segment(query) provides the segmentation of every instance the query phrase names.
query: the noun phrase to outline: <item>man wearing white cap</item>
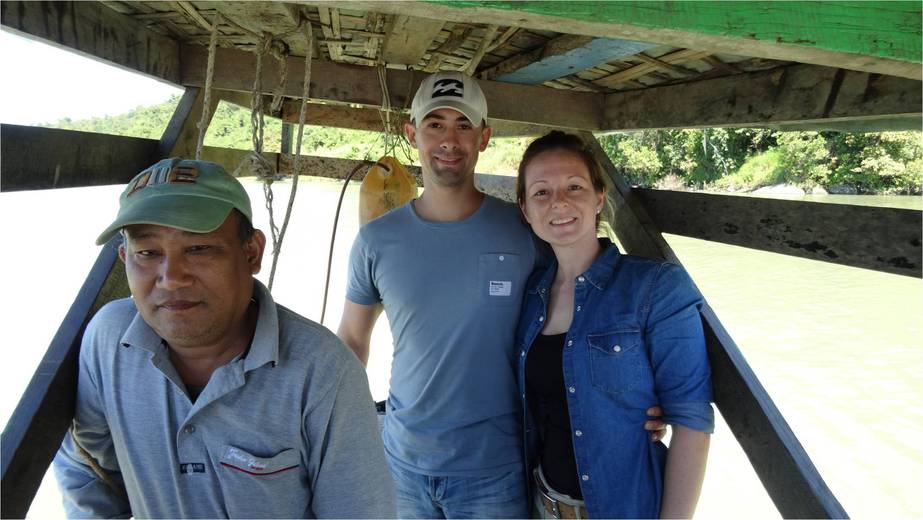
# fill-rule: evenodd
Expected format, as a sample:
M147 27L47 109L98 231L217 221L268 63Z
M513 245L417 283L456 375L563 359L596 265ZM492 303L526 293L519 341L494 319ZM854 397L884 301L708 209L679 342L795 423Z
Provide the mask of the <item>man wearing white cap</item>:
M391 380L383 438L397 489L398 516L404 518L490 518L529 517L513 356L513 343L523 288L538 255L531 234L519 217L518 207L475 190L474 168L491 135L485 98L476 81L460 73L438 73L425 79L413 99L411 121L405 125L405 136L419 153L425 189L419 198L367 224L360 231L351 253L346 303L338 334L367 364L371 331L383 308L387 314L394 340Z
M89 323L81 345L74 423L55 459L54 466L68 518L94 517L189 518L389 517L395 515L394 494L365 373L351 352L328 330L275 303L267 289L252 277L259 271L266 237L252 226L250 200L240 183L215 163L176 159L163 160L136 176L121 194L119 215L96 241L101 245L120 232L125 240L119 248L132 297L106 304Z

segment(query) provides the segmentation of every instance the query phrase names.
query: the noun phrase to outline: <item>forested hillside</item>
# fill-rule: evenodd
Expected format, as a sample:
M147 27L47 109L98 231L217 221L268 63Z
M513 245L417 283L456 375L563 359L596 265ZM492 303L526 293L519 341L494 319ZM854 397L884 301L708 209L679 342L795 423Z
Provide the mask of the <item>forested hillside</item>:
M806 190L871 194L920 194L923 180L923 145L920 132L892 132L861 134L829 132L779 132L761 129L697 129L649 131L601 136L600 141L615 164L634 184L675 189L707 189L729 191L750 191L767 186L787 184ZM126 114L76 121L65 119L44 126L94 132L159 139L180 98L175 96L162 104L137 108ZM304 134L302 153L345 158L379 158L384 152L382 133L308 126ZM249 110L222 102L216 112L205 139L205 145L243 149L252 148ZM513 174L529 138L494 138L479 162L478 171ZM267 117L264 138L265 151L278 151L280 147L281 121ZM405 163L415 158L406 146L397 155Z

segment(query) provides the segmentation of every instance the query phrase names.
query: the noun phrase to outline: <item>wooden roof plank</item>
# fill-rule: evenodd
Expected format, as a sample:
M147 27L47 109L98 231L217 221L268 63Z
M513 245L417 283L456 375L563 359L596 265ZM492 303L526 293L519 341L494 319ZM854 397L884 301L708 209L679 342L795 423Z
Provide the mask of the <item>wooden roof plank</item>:
M915 122L917 130L923 111L923 86L920 81L810 65L794 65L788 67L675 85L606 94L605 125L606 130L630 130L668 128L773 126L787 124L847 121L864 121L868 126L866 131L874 131L876 124L892 125L896 122Z
M601 130L603 94L544 89L540 87L483 81L481 85L490 107L488 118L526 123L577 129ZM376 69L315 60L312 65L311 98L317 100L341 103L347 103L376 107L381 106L381 92ZM213 88L249 92L252 85L255 63L255 59L252 53L234 49L220 48L216 51ZM389 70L387 78L392 107L410 106L410 98L424 77L421 73L413 71ZM182 84L192 86L204 86L207 57L207 49L199 46L183 46ZM301 58L288 57L288 77L283 95L300 98L304 63ZM263 66L265 77L278 77L278 63L274 60L266 60ZM543 99L543 109L539 111L522 99Z
M390 18L385 31L387 35L385 39L381 58L387 63L410 65L415 65L419 63L433 41L439 34L445 24L441 21L402 15L395 15Z
M618 84L633 80L654 72L660 68L660 65L646 62L593 81L603 87L613 88ZM659 57L658 61L669 64L674 64L703 58L710 54L706 52L688 49L684 49Z
M427 72L436 72L439 68L443 60L462 45L472 30L472 27L465 25L457 25L452 30L451 36L437 49L431 55L430 61L424 69Z
M416 16L471 23L513 25L562 33L651 42L682 48L694 48L716 53L723 53L823 65L834 63L843 68L923 80L921 40L923 21L923 9L918 1L818 2L771 2L649 1L639 0L615 2L581 1L555 2L517 2L486 0L431 0L424 2L401 0L386 2L355 0L348 3L352 8L375 10L381 12L413 12Z
M322 5L317 8L322 31L325 39L330 39L337 40L340 38L338 25L335 33L333 26L331 11L336 11ZM328 43L327 48L331 60L340 61L343 53L340 45L333 43Z
M650 64L660 69L672 72L681 77L687 77L697 75L698 71L687 69L647 55L642 52L637 54L633 58Z
M212 32L212 25L207 21L204 18L190 2L185 0L180 0L175 2L174 2L179 10L186 13L191 18L203 29L208 32Z
M495 25L489 25L485 32L476 51L465 68L465 72L468 76L473 75L479 64L485 55L495 36L499 26Z
M176 84L180 84L179 46L174 40L151 31L141 22L128 15L123 15L101 4L90 2L34 2L9 0L0 2L0 24L23 35L30 35L50 43L75 51L90 58Z
M499 81L526 84L540 84L553 79L560 78L614 59L631 56L653 47L652 44L641 42L569 35L563 35L549 41L542 47L526 54L526 59L535 58L526 63L520 57L519 62L508 60L494 67L499 73L492 77Z

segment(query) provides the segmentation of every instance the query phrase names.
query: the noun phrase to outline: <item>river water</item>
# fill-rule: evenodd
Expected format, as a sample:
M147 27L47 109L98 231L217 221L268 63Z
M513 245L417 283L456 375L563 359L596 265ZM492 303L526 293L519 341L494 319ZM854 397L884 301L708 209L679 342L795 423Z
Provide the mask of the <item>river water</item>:
M667 238L766 388L837 498L852 517L921 517L918 483L923 471L923 454L914 438L923 425L923 281L916 279L673 236ZM114 217L120 187L106 187L0 194L0 222L6 242L0 261L4 299L0 300L3 397L0 401L0 420L4 425L99 251L92 240ZM340 183L323 179L303 179L277 273L274 295L278 302L319 321L330 234ZM720 414L697 515L703 518L780 517ZM358 184L348 188L335 247L326 325L334 330L342 312L348 249L357 229ZM384 318L375 329L369 371L370 387L378 400L387 396L391 338ZM921 197L805 196L829 202L923 209ZM47 477L29 515L38 519L64 516L52 479ZM260 185L246 182L253 201L257 227L268 229ZM285 208L289 182L275 183L276 208ZM270 261L259 276L265 282Z

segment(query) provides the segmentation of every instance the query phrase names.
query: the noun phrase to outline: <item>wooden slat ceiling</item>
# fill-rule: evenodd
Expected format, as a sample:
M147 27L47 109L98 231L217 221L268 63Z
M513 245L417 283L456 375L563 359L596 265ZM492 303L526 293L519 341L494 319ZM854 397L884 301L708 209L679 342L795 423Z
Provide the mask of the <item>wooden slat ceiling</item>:
M528 66L574 49L560 46L563 34L520 27L451 22L339 8L335 4L315 6L270 2L126 2L108 1L103 4L144 24L148 29L186 44L208 46L212 21L220 14L218 45L252 52L261 35L270 34L284 42L289 56L305 56L307 44L298 23L310 22L315 30L315 58L346 64L426 71L468 71L483 79L545 85L550 88L599 93L629 91L764 70L784 65L791 62L722 54L637 42L625 42L645 49L641 52L613 57L571 59L578 67L550 80L525 73ZM586 37L571 46L584 44L593 38ZM411 63L389 62L390 60L415 61Z

